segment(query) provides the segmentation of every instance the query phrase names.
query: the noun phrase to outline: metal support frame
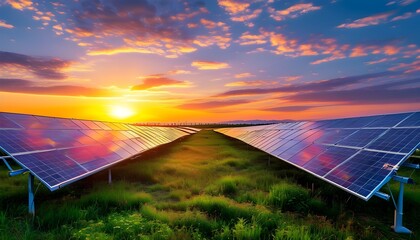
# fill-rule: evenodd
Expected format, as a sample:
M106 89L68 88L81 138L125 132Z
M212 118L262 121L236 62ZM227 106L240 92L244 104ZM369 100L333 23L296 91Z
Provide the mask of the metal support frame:
M28 173L28 210L29 214L35 215L35 207L34 190L34 175L30 173L29 175Z
M111 184L112 184L112 174L111 169L108 169L108 183Z
M404 184L412 184L414 183L412 179L405 177L399 176L395 176L392 178L396 181L400 182L400 187L398 197L398 202L396 206L396 209L394 213L394 224L392 227L395 232L400 233L404 233L409 234L413 233L410 230L403 226L403 202L404 188Z

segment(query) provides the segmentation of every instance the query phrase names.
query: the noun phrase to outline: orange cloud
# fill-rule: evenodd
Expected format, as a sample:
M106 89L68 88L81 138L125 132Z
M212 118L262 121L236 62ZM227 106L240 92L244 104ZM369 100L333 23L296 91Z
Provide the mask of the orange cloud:
M178 106L178 108L192 110L204 110L213 108L217 108L228 107L243 104L249 103L249 101L247 100L236 100L216 101L205 101L200 100L196 101L191 101L188 103L183 104Z
M213 70L230 68L229 64L228 63L211 61L193 61L191 64L191 66L195 67L200 70Z
M254 75L250 73L246 72L243 73L235 74L235 76L233 77L238 78L242 78L253 77Z
M173 86L180 86L184 85L184 87L187 83L187 82L174 79L168 78L161 74L155 74L157 75L152 75L144 77L142 83L138 85L132 87L131 90L145 90L153 88Z
M0 27L11 29L15 27L14 26L5 22L4 20L0 20Z
M366 53L364 48L360 46L357 46L353 48L351 53L350 56L350 57L354 57L365 56L368 54Z
M109 89L101 88L96 88L79 86L71 85L51 85L41 82L37 82L20 79L8 79L0 78L0 92L23 93L27 94L46 95L71 96L97 97L114 97L120 95L115 92Z
M108 55L113 55L123 53L147 53L149 54L156 53L149 49L143 48L124 47L121 47L117 48L101 49L95 50L91 50L87 52L87 55L91 56ZM162 53L164 53L161 51L157 51Z
M218 0L218 2L219 6L223 7L228 13L233 14L237 14L246 10L251 5L248 3L235 0Z
M241 81L233 82L225 84L225 86L230 87L241 87L256 86L260 86L273 85L278 84L278 83L274 81L269 81L258 80L254 81Z
M172 70L167 73L171 75L186 74L191 74L191 71L179 69L175 70Z
M222 27L226 26L226 24L222 22L216 22L209 20L204 19L200 19L200 23L204 25L206 28L211 29L218 27Z
M350 23L340 24L342 25L337 26L337 28L359 28L368 26L377 25L384 22L388 19L388 17L392 15L394 13L382 13L377 15L369 16L364 18L358 19Z
M33 3L31 0L6 0L6 4L7 3L12 7L16 9L21 10L21 11L26 9L33 10L34 10Z
M249 27L253 27L255 25L249 21L256 18L262 13L262 9L258 8L254 9L256 10L251 10L250 6L252 1L248 1L228 0L218 0L219 6L225 9L226 12L231 16L231 20L237 22L242 22Z
M290 82L298 80L302 78L302 76L298 75L294 76L289 76L281 77L279 78L288 82Z
M251 34L248 32L244 32L239 38L237 42L241 45L256 45L263 44L267 43L266 36L262 35L255 35Z
M311 3L302 3L300 4L296 4L286 9L282 10L276 10L273 8L268 8L269 13L271 14L270 17L277 21L281 21L287 18L295 18L303 14L313 11L321 9L321 7L317 6L315 6Z

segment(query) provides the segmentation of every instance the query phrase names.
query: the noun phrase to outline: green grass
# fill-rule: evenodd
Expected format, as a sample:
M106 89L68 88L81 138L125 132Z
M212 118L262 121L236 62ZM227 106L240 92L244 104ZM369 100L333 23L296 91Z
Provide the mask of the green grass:
M5 167L0 166L0 239L222 239L410 239L419 238L420 222L420 187L416 185L406 186L404 224L416 233L411 236L395 234L389 228L393 219L393 203L373 198L368 202L356 198L318 179L279 160L270 159L268 155L245 144L209 130L204 130L196 134L145 153L135 159L124 162L112 168L113 184L107 185L107 171L99 173L55 192L50 192L40 184L36 196L37 216L33 219L27 215L27 175L9 178ZM391 183L390 188L394 195L398 195L398 183ZM398 174L409 177L412 170L401 168ZM420 182L420 174L416 172L411 176L415 181ZM381 190L387 192L388 187Z

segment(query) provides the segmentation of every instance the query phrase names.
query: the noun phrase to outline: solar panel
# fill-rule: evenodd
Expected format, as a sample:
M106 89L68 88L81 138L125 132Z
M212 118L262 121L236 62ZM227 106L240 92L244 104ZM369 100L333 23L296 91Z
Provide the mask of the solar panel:
M199 129L191 128L147 127L127 124L73 119L58 118L8 113L0 113L0 149L9 155L23 168L29 171L48 187L52 191L118 163L157 146L171 142L181 137L189 135L199 131Z
M409 156L419 147L420 139L420 112L405 113L362 117L306 122L297 122L273 124L269 125L218 129L216 131L226 135L243 141L270 154L310 173L363 199L367 200L384 185Z

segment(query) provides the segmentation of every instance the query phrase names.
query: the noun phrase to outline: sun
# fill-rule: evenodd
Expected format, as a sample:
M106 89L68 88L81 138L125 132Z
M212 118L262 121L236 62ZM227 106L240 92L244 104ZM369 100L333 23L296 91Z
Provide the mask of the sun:
M114 118L122 120L122 119L126 119L134 115L136 113L130 107L126 106L116 105L112 105L110 108L110 115Z

